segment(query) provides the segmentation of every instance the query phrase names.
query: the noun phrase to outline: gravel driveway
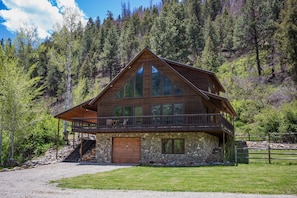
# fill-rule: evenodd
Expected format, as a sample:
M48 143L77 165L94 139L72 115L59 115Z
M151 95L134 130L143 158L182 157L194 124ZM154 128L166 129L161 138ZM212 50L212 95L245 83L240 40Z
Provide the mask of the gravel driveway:
M164 198L168 197L173 198L217 198L296 198L297 196L291 195L249 195L243 194L221 193L204 193L182 192L166 192L144 191L135 191L113 190L92 190L86 189L87 190L74 189L62 189L57 187L53 184L49 184L49 181L67 177L71 177L83 174L100 172L123 168L127 168L131 166L109 165L88 164L70 163L57 163L55 164L47 165L36 167L36 168L20 170L4 172L0 172L0 198L15 198L19 197L24 198L36 198L40 197L44 198L71 197L89 197L112 198L116 197L127 198L148 198L157 197Z

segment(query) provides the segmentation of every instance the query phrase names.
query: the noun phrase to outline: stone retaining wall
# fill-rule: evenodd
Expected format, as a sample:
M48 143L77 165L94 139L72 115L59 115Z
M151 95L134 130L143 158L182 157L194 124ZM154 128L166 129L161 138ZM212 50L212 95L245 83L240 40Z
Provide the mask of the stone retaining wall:
M180 166L197 165L204 164L209 156L212 155L214 149L219 148L219 139L212 135L202 132L187 132L179 133L176 132L172 133L109 133L105 134L101 133L97 133L96 140L96 158L97 162L102 163L112 163L112 138L117 137L141 137L141 157L140 164L147 165L169 165ZM162 144L161 142L163 138L184 138L185 142L185 154L162 154Z

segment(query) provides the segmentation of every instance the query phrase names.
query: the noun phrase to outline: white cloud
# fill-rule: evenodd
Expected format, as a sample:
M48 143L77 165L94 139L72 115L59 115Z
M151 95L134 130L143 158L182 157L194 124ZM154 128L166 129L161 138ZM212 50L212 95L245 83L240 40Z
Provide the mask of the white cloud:
M77 11L80 17L83 22L85 21L85 14L79 8L75 2L75 0L25 0L27 1L21 0L2 0L3 4L5 4L8 10L0 10L0 16L6 21L2 23L5 25L9 31L15 32L17 31L26 24L29 24L37 27L38 33L40 38L44 38L49 35L49 34L57 23L62 23L63 19L62 13L64 8L68 7L72 8Z

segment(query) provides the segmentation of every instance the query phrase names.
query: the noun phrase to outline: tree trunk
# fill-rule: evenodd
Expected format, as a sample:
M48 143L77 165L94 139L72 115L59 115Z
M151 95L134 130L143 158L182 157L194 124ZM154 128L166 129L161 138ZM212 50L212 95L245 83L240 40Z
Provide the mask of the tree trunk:
M255 46L256 58L257 66L258 76L261 76L261 70L262 70L260 62L259 53L258 37L258 34L256 28L254 28L254 42Z
M10 145L9 158L9 162L11 165L14 160L14 141L15 129L15 125L17 122L16 118L16 114L17 113L13 112L13 118L10 124L11 124L10 131L11 129L10 136Z
M72 55L72 33L70 30L70 41L68 49L69 50L68 54L67 67L67 84L66 95L65 106L65 110L68 110L69 108L70 99L71 89L71 71ZM64 132L64 137L68 136L67 135L67 131L68 123L67 121L64 121L64 129L63 134Z

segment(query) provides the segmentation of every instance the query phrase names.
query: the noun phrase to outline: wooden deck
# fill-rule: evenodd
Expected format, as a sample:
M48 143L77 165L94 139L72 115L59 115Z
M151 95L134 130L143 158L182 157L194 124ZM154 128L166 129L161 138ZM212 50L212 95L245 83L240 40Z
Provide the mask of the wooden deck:
M230 135L234 136L234 126L226 119L220 114L188 114L186 115L182 115L154 116L156 115L148 116L140 116L108 117L86 118L76 118L72 119L72 131L75 132L90 133L113 132L183 132L192 131L190 132L199 131L213 133L217 135L221 134L224 132Z

